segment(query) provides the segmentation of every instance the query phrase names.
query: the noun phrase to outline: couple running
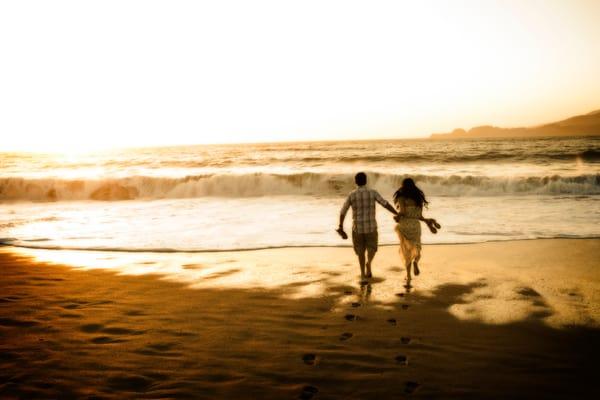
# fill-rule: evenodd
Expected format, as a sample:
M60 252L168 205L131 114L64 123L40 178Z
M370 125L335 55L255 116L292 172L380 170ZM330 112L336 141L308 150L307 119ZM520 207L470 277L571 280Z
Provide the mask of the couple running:
M352 207L353 222L352 231L352 239L354 250L359 260L361 275L361 281L372 277L371 264L377 250L378 240L377 224L375 214L375 202L377 202L392 213L397 223L395 229L400 241L400 249L405 261L407 273L407 280L411 279L411 266L416 276L420 273L418 263L421 256L421 230L420 221L424 221L434 234L440 226L434 219L423 218L422 210L428 203L423 192L417 187L411 178L404 179L401 186L394 194L395 209L376 191L366 187L367 177L365 173L361 172L355 175L355 182L358 187L350 193L341 210L339 224L337 231L344 240L347 236L343 229L343 224L348 208Z

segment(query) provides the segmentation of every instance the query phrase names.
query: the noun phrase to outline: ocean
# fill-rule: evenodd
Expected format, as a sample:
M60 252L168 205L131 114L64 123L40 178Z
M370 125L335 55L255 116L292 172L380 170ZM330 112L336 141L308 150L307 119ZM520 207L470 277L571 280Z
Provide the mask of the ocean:
M354 188L353 177L359 170L367 173L369 186L376 189L389 201L404 177L412 177L425 193L431 205L423 213L440 221L442 228L436 236L424 229L423 243L460 243L539 238L579 238L600 237L600 137L573 138L354 141L190 146L129 149L89 153L41 154L9 152L0 153L0 239L2 243L21 247L128 251L193 252L303 246L350 246L335 233L340 209L348 193ZM391 214L378 206L380 245L397 244ZM350 231L352 217L349 212L344 226Z

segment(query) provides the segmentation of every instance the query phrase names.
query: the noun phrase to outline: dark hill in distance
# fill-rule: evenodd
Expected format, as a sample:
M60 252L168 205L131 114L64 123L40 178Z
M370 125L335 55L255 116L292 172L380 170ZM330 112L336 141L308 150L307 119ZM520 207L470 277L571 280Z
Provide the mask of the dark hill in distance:
M492 126L480 126L472 128L467 131L459 128L449 133L440 133L432 134L430 138L435 139L472 138L513 137L535 137L554 136L558 137L571 136L600 136L600 109L590 113L573 117L557 122L532 127L504 128Z

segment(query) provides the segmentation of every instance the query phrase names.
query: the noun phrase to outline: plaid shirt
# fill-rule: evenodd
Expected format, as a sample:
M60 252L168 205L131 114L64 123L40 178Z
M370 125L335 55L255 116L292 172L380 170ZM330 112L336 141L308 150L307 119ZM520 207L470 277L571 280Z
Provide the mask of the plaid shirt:
M340 214L344 219L350 205L352 206L353 216L353 231L357 233L369 233L377 231L377 226L375 208L375 202L377 202L383 206L385 206L389 204L378 192L372 189L369 189L364 186L361 186L350 193L343 206Z

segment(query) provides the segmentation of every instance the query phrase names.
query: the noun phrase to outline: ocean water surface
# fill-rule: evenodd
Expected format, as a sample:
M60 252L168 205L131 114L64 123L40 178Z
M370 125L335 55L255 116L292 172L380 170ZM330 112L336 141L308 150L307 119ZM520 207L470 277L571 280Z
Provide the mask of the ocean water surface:
M437 218L443 227L436 236L424 230L424 243L463 243L499 240L566 237L573 238L600 237L600 137L584 138L417 140L219 145L130 149L81 154L0 153L0 237L3 243L27 247L134 251L209 251L291 246L349 246L334 233L341 205L354 186L353 177L357 171L366 171L370 185L389 200L404 178L410 175L425 192L431 204L424 215ZM379 207L378 216L381 244L397 244L391 214ZM350 213L346 221L347 231L351 225Z

